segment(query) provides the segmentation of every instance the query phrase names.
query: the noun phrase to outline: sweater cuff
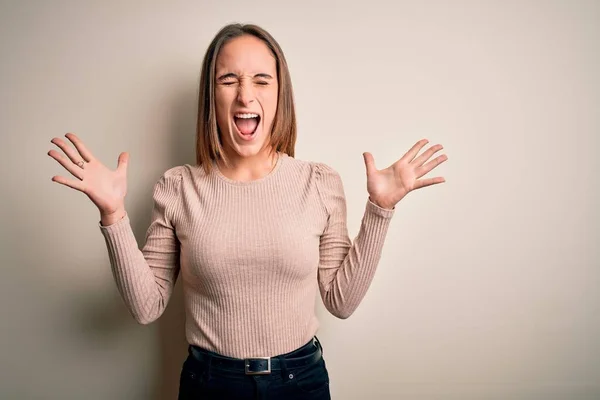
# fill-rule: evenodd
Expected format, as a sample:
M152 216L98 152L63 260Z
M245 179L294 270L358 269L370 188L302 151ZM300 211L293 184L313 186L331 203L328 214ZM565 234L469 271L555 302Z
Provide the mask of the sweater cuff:
M115 231L119 231L123 229L123 226L127 226L130 222L127 211L126 213L125 211L125 215L119 220L111 224L106 226L102 225L101 221L98 222L98 226L103 232L112 233Z
M105 226L98 224L101 232L105 239L110 257L116 261L120 260L119 265L125 260L132 257L134 249L138 249L138 245L131 226L128 214L125 214L125 216L115 223Z
M395 211L395 207L392 209L388 209L380 207L372 202L368 199L367 198L366 211L367 213L374 214L381 217L389 219L393 216Z

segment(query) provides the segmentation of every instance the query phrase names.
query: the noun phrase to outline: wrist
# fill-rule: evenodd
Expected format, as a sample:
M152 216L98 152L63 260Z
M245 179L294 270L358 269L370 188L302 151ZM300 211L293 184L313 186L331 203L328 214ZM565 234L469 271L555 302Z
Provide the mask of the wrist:
M390 210L394 209L395 205L390 203L382 202L375 200L370 197L369 196L369 201L370 201L377 206L381 208Z
M107 213L101 212L100 215L100 221L101 225L106 226L111 225L123 219L126 214L126 211L124 207L121 207L111 213Z

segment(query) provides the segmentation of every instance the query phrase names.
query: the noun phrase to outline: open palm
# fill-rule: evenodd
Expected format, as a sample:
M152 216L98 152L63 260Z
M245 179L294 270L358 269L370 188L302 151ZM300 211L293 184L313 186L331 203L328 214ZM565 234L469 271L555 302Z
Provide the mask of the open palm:
M376 169L373 157L369 152L363 153L367 174L367 190L371 201L382 207L391 209L405 196L411 191L431 185L445 182L444 177L438 177L423 179L419 179L440 164L449 158L445 155L440 155L431 161L427 162L435 153L443 148L440 144L431 147L418 157L418 153L428 142L429 140L423 139L418 142L401 158L389 167L382 170Z
M76 150L69 146L61 138L54 138L50 141L61 148L67 157L52 149L47 153L78 179L70 179L60 176L52 176L53 181L85 193L98 208L102 215L109 215L120 209L124 208L124 200L127 190L127 182L126 175L129 155L125 151L119 155L117 169L113 171L97 160L78 137L70 132L65 135L74 145Z

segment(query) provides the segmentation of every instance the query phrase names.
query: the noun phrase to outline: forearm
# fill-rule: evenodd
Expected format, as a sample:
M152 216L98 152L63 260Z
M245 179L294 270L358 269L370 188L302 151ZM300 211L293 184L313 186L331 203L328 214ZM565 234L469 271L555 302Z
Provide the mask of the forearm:
M130 312L137 322L144 324L148 324L159 318L166 306L165 295L170 289L169 282L165 282L161 287L161 280L157 279L152 269L139 248L127 215L123 215L117 222L101 228L107 247L113 276L120 294Z
M320 272L324 280L328 284L321 285L321 293L325 306L332 314L341 318L346 318L354 312L364 297L373 279L380 259L388 228L393 214L393 210L386 210L368 201L358 234L349 248L346 246L346 254L338 268L323 268ZM342 254L343 248L338 247L338 251Z

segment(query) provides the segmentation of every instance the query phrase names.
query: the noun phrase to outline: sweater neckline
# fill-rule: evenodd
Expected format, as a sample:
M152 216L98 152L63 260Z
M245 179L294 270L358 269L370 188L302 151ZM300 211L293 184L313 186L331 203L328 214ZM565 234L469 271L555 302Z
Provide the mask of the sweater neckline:
M271 179L276 175L282 164L284 158L288 157L287 153L279 152L276 163L269 173L262 177L254 180L246 181L242 181L234 180L225 176L220 170L217 164L215 159L212 160L212 168L217 178L231 185L238 186L250 186L259 184Z

